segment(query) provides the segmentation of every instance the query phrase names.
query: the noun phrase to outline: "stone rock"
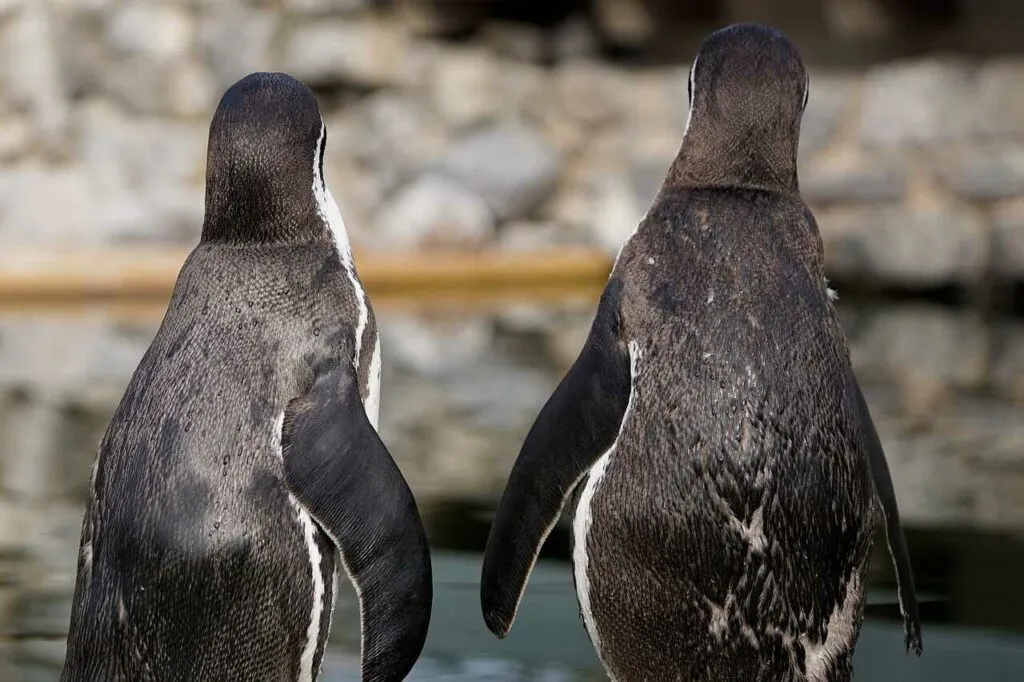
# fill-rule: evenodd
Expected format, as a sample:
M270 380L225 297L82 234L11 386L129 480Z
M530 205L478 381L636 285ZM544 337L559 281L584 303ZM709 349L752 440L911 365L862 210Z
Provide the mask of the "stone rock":
M813 203L848 202L872 202L895 201L903 198L906 190L908 170L906 162L901 156L878 154L863 154L854 152L835 155L804 164L800 171L800 184L801 192L806 201Z
M498 234L497 247L501 250L512 252L537 251L563 246L584 245L591 241L586 231L553 222L517 221L511 221L500 226Z
M893 17L890 9L885 7L877 0L825 0L822 9L829 33L845 40L877 40L890 33L893 28Z
M283 47L282 62L284 70L306 83L313 85L345 84L366 87L378 87L399 85L408 81L412 46L410 39L397 22L374 19L320 19L295 25L287 36Z
M284 9L296 13L317 16L353 13L366 8L374 4L374 0L284 0Z
M33 396L44 396L51 405L63 402L70 396L82 397L87 392L113 386L117 395L106 394L106 399L116 403L157 330L160 321L144 321L127 325L115 325L101 314L59 317L6 314L0 322L0 386L17 386L27 388ZM56 435L57 428L38 433L39 437ZM53 357L61 357L61 363L53 363Z
M907 432L905 420L899 415L898 398L890 387L877 387L866 384L863 389L883 445L900 508L900 514L905 524L921 525L962 524L971 514L973 497L971 468L947 438L930 430L915 435Z
M989 356L989 336L986 324L974 314L949 311L941 306L916 304L890 305L872 308L851 340L851 354L858 372L871 373L906 384L926 385L930 383L958 389L976 388L985 381Z
M25 2L25 0L0 0L0 20L5 19L16 11L21 9L22 6Z
M560 66L555 75L555 87L560 106L571 121L585 127L615 123L628 103L625 99L628 90L621 73L592 62L571 62Z
M167 101L169 114L185 117L201 117L205 119L212 117L219 95L215 79L207 66L196 60L190 59L181 63L171 72Z
M42 3L32 3L19 12L0 32L0 93L14 103L15 108L29 115L40 140L51 154L58 155L63 151L70 113L64 88L52 23Z
M1024 403L1024 324L1009 320L1005 320L995 326L992 333L994 338L990 378L991 386L1000 394L1018 403Z
M991 140L1007 136L1019 137L1024 135L1024 90L1021 86L1024 81L1024 61L1013 59L998 59L987 62L980 67L975 80L976 91L971 102L971 107L974 113L973 130L976 136L982 139Z
M386 203L377 217L375 230L370 238L375 247L382 250L424 250L441 249L473 250L481 248L493 239L495 227L494 217L487 203L456 181L436 174L426 174L400 190L394 198Z
M614 170L597 170L577 179L557 196L551 207L549 218L572 229L589 232L590 236L588 241L613 256L617 254L625 240L634 232L646 212L647 207L642 205L636 197L631 179L627 173Z
M208 124L161 121L128 115L105 103L96 101L82 107L78 117L80 123L78 156L91 170L96 182L104 186L125 186L134 189L161 189L183 185L201 186L204 177Z
M429 109L413 96L392 90L383 90L364 99L338 116L328 119L328 147L327 158L329 162L354 164L366 177L357 179L372 196L366 207L369 211L375 209L384 196L396 190L400 185L413 179L428 163L441 155L448 139L445 129Z
M840 281L870 282L911 288L974 283L981 278L987 265L989 254L989 238L984 221L973 209L956 206L931 207L919 209L896 206L862 206L819 211L816 216L825 246L826 269L830 277Z
M666 177L670 163L654 162L635 162L631 169L631 177L636 206L646 209L651 206Z
M913 62L898 62L878 67L869 72L864 81L861 100L860 139L865 145L882 147L894 145L920 144L940 140L961 139L969 134L973 106L971 86L972 74L967 66L959 62L930 59Z
M444 379L445 390L451 399L453 411L463 417L468 424L474 427L492 430L505 430L528 424L535 416L557 383L557 379L540 369L523 366L506 357L491 352L472 366L464 367Z
M107 36L107 10L88 12L85 7L76 5L56 15L55 32L59 44L58 57L66 94L75 99L87 98L102 93L111 58Z
M103 229L96 221L93 198L89 181L89 170L83 166L65 167L52 169L25 165L10 169L0 169L0 242L8 247L29 245L72 248L91 245L102 239Z
M599 42L586 18L579 16L574 16L565 21L558 30L555 38L554 51L557 62L561 63L577 59L590 58L596 57L600 48Z
M526 24L501 21L488 21L478 28L481 40L495 55L513 60L531 63L539 63L544 61L548 48L544 33L537 27Z
M641 46L654 36L656 31L655 20L647 3L643 0L596 0L593 7L594 17L601 34L618 45Z
M828 147L839 131L844 117L850 109L856 88L856 78L826 72L810 74L810 93L808 103L801 122L800 155L804 158L811 158Z
M563 372L568 370L576 360L582 350L593 323L595 305L592 305L591 310L585 314L577 314L558 326L546 339L546 347L553 360L555 366Z
M1002 203L993 210L992 260L992 272L997 278L1024 281L1024 197Z
M49 0L48 4L52 7L61 11L74 10L90 14L102 14L107 12L112 5L116 4L119 0ZM31 0L13 0L14 4L26 3ZM1 3L5 0L0 0Z
M440 168L487 202L498 220L525 217L551 192L560 167L560 156L542 137L525 125L514 123L502 123L465 135L456 141L441 160Z
M498 86L496 65L487 51L475 48L452 48L442 52L435 64L431 80L431 97L434 108L449 128L460 129L475 125L493 118L498 112L501 100Z
M629 127L631 136L641 139L652 130L667 131L673 140L667 153L661 144L655 153L675 155L681 141L689 108L688 85L689 69L688 65L664 69L644 69L632 74L624 86Z
M538 65L505 59L496 62L499 110L505 118L518 119L534 122L542 120L544 113L550 104L551 80L544 69Z
M378 316L381 339L382 355L386 353L388 358L385 362L394 364L393 371L405 370L421 377L435 378L448 376L478 362L493 341L493 324L485 318L458 316L428 320L417 316L388 311Z
M136 114L154 116L166 113L170 103L170 82L175 70L174 65L159 62L146 57L138 57L114 62L107 65L103 74L102 92L112 101L126 110Z
M181 5L144 0L121 4L110 19L107 38L114 51L125 56L141 56L163 63L183 57L192 49L195 32L195 22L189 11Z
M940 161L937 165L939 175L953 192L967 199L984 201L1024 196L1024 147L1010 147L1002 146L998 148L963 150L956 150L939 155Z
M271 47L277 34L279 22L279 13L267 10L231 6L204 12L198 35L199 50L204 62L212 71L217 89L223 91L239 79L252 72L269 68L271 64Z
M23 155L29 148L33 140L33 130L26 117L18 116L0 118L0 164L12 161Z

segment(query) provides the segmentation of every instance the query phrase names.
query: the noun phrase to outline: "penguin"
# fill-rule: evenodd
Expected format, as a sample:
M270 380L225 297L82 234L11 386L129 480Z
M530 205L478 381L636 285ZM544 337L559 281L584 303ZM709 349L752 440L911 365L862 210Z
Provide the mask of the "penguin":
M204 217L200 238L182 266L161 325L135 371L101 441L92 471L83 525L62 680L70 682L109 680L271 680L311 682L320 675L340 570L352 581L360 606L362 680L384 682L403 680L422 651L429 624L432 600L431 564L424 529L411 491L378 434L381 356L374 312L356 271L342 216L323 179L326 130L315 95L299 81L283 73L253 73L233 84L221 98L209 128Z
M689 74L689 112L679 151L647 213L619 251L580 354L540 411L514 463L489 531L481 573L481 606L486 626L500 639L509 633L539 550L567 503L571 511L573 577L581 619L610 680L833 682L851 679L852 658L863 618L870 546L881 522L896 570L907 652L922 653L921 629L910 561L885 455L851 365L848 347L825 279L823 245L814 216L800 197L797 169L799 131L810 83L797 48L773 27L738 23L714 32L703 40Z

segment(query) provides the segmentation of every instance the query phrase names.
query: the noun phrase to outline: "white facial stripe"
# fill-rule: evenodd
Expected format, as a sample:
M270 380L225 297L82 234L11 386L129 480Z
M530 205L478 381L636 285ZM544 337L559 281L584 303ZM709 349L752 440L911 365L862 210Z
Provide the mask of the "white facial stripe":
M690 70L688 81L689 103L688 112L683 134L684 139L689 128L692 116L693 107L696 94L695 87L695 74L699 57L699 54L694 60Z
M313 160L314 179L312 187L319 214L332 234L342 260L347 266L351 266L352 260L351 247L343 219L337 204L327 187L322 173L321 160L324 155L326 140L326 125L321 120L321 131Z
M313 191L319 214L333 236L336 249L352 285L358 308L358 316L354 338L354 352L353 363L358 376L363 335L368 319L368 309L365 293L356 276L351 247L340 209L326 186L320 164L321 153L326 143L326 125L321 120L321 132L314 158L314 174Z
M633 409L638 371L638 362L642 353L637 343L633 341L628 344L630 358L631 380L629 399L615 440L606 452L601 455L589 471L589 476L582 492L574 515L572 528L574 537L573 558L573 565L578 598L582 617L596 651L600 652L600 639L592 609L588 571L589 565L589 557L587 553L587 538L592 522L592 501L618 443L625 425Z

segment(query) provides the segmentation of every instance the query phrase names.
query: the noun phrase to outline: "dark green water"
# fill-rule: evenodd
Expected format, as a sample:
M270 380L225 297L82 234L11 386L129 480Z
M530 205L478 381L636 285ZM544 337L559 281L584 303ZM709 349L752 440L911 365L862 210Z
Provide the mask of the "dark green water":
M884 441L907 528L925 624L925 654L920 660L904 655L891 569L880 541L873 556L868 614L856 656L856 679L886 681L1024 680L1024 324L1014 319L984 319L968 311L914 304L859 307L844 313L856 365ZM591 315L588 305L541 309L524 307L485 314L456 313L412 315L378 311L383 335L382 435L419 498L434 553L435 601L428 647L410 679L424 682L484 680L578 681L604 679L577 613L570 568L568 527L561 523L549 538L510 637L500 642L485 630L478 606L479 565L490 514L527 428L581 345ZM82 507L92 458L106 422L156 326L156 321L124 322L98 311L71 316L0 314L0 680L57 681L62 661ZM358 618L352 591L345 589L339 597L324 681L357 680Z

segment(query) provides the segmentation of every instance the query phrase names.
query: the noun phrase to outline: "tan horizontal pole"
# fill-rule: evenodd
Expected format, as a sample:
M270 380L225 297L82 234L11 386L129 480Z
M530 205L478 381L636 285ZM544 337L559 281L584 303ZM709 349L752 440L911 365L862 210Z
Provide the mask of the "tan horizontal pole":
M498 251L391 253L356 251L355 258L360 277L370 296L379 299L424 301L428 299L486 300L496 298L553 299L565 293L599 292L609 273L613 261L605 253L595 249L576 248L513 252ZM29 301L50 303L86 299L159 299L163 304L171 292L181 266L188 254L187 250L122 248L109 250L69 251L7 251L0 254L0 300L19 307Z

